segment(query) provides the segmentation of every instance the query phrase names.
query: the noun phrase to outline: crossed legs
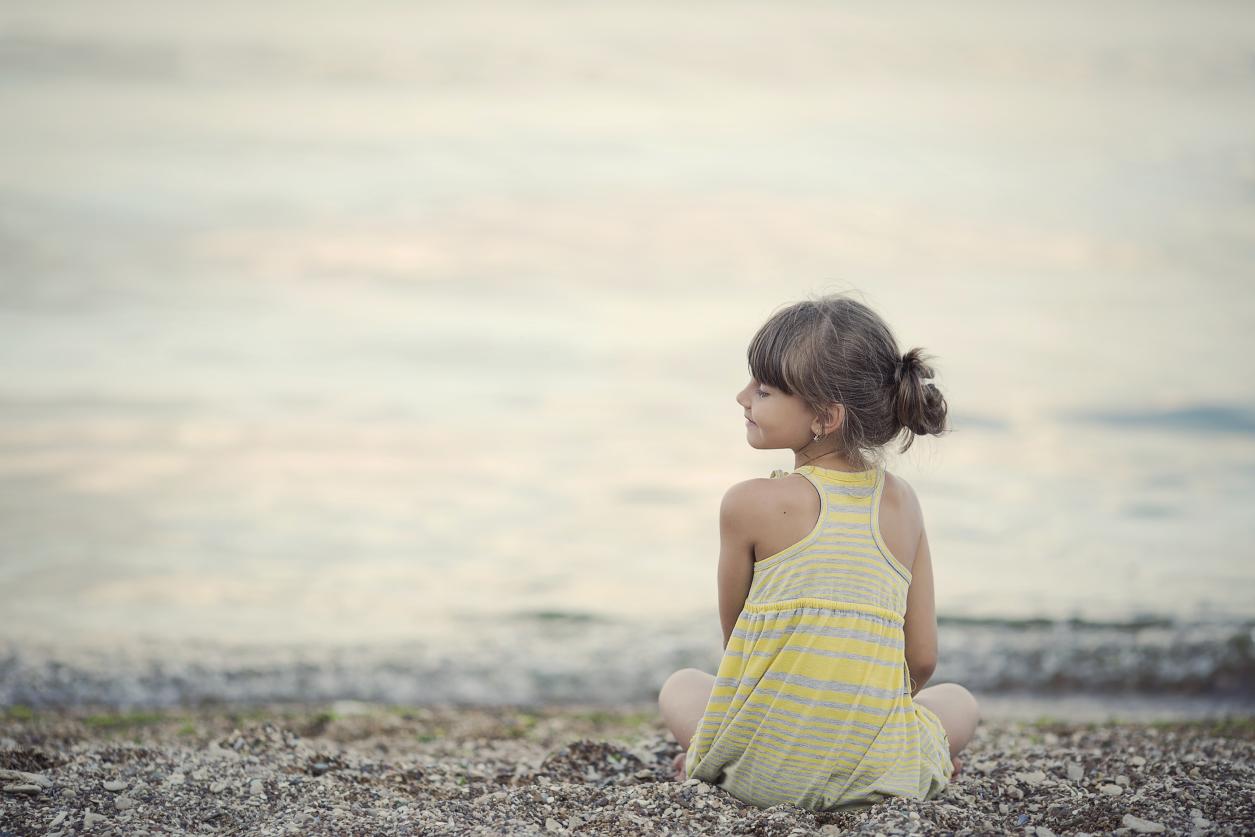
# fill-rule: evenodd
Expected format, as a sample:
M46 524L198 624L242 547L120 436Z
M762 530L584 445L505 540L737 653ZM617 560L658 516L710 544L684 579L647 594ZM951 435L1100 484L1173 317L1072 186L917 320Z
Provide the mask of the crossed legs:
M658 699L660 711L664 722L682 748L675 761L677 778L684 779L684 758L703 715L715 682L714 676L695 668L684 668L673 673L663 684ZM957 755L970 743L980 719L980 711L976 700L966 688L956 683L942 683L922 689L912 698L934 712L941 721L950 743L950 754L957 776L962 767Z

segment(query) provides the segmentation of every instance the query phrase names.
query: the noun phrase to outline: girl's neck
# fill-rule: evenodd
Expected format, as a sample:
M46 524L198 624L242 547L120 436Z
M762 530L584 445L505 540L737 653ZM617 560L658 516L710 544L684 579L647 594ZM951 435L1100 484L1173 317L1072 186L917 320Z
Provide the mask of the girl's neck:
M834 452L829 452L817 455L806 453L805 449L795 451L795 469L804 465L812 465L823 468L858 473L870 468L859 468Z

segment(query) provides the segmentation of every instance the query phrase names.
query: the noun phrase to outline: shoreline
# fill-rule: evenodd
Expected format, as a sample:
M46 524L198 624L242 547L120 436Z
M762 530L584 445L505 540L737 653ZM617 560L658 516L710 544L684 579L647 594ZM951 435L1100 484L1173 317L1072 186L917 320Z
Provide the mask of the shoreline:
M11 773L0 784L24 784L27 790L0 792L0 829L15 835L194 833L303 834L771 834L1117 834L1140 833L1240 834L1255 831L1255 715L1197 720L1091 721L984 719L964 757L964 773L932 801L890 799L864 811L811 812L790 805L756 809L703 782L670 778L671 759L681 750L649 704L520 707L397 706L341 701L321 705L269 704L116 712L87 709L35 710L12 706L0 711L0 768L34 774L19 783Z

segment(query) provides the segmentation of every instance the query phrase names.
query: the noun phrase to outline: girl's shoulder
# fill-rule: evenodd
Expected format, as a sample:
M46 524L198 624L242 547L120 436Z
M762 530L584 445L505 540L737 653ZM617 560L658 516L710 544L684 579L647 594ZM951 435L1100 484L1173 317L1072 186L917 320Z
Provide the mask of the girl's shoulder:
M816 492L809 480L802 475L781 469L775 469L766 477L754 477L737 482L728 488L723 497L722 506L725 513L736 513L741 515L760 514L771 511L782 502L796 503L799 497L804 503L808 494L817 498Z

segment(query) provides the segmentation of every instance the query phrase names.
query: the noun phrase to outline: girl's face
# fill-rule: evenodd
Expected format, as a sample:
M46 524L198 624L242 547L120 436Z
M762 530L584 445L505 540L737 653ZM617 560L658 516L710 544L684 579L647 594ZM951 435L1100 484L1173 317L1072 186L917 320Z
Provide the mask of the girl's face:
M749 384L736 395L737 402L743 408L748 443L755 449L775 449L788 448L799 450L812 441L815 431L812 426L819 427L815 417L798 396L787 395L778 389L761 383L751 377Z

